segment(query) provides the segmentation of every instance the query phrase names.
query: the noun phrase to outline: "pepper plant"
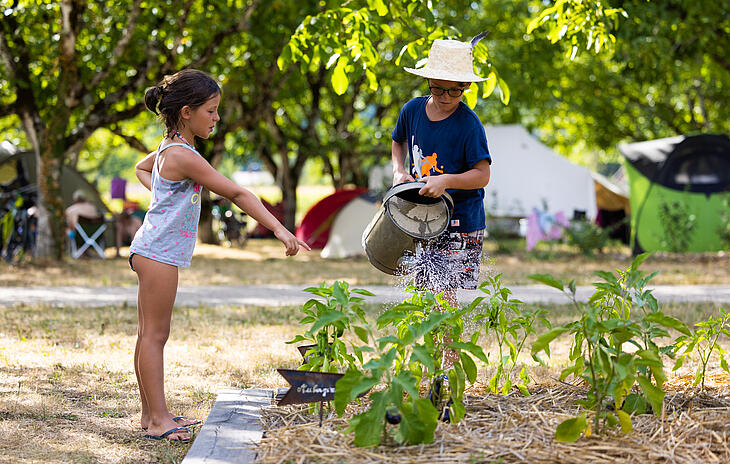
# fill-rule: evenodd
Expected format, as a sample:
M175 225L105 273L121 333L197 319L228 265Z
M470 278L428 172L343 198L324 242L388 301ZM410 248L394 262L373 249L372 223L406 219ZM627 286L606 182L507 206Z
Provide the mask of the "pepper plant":
M693 386L700 385L700 391L704 391L707 366L715 350L719 358L721 368L726 372L730 373L730 368L725 357L726 352L718 342L719 337L723 334L730 338L730 312L720 308L720 317L715 318L711 316L706 321L695 324L695 330L689 335L683 335L677 338L676 342L678 349L681 353L677 358L673 370L679 369L690 355L696 351L699 357L699 362L695 372Z
M458 422L465 414L463 399L466 381L475 382L477 374L477 366L472 356L482 361L487 362L485 354L476 343L477 332L468 340L463 340L463 317L474 309L473 305L460 309L451 307L446 300L429 292L422 292L411 287L412 296L402 303L384 312L377 320L377 330L365 322L352 328L364 344L353 349L359 356L367 352L370 359L359 368L353 364L336 384L335 407L341 417L347 404L378 384L383 386L370 394L370 409L351 417L347 431L355 434L354 443L358 446L375 446L385 437L389 437L388 422L398 424L398 429L393 438L399 443L431 443L441 412L432 399L422 396L420 386L424 383L429 384L432 393L438 381L444 389L442 375L446 375L451 403L447 406L449 421ZM450 366L444 362L446 350L454 350L459 354ZM395 333L382 336L379 332L390 326Z
M576 441L583 433L600 432L606 428L620 425L623 432L628 433L632 430L630 414L644 412L649 405L655 414L660 415L664 396L662 385L665 380L663 355L674 356L676 345L660 347L655 339L669 336L667 329L675 329L684 334L690 333L685 324L660 312L655 298L645 287L654 274L647 275L638 268L648 255L644 254L637 257L627 271L617 271L617 275L606 272L596 272L605 282L595 283L596 290L585 305L577 302L575 280L570 281L568 285L548 274L537 274L529 277L565 292L581 315L580 319L555 328L539 336L532 346L533 355L543 351L549 356L549 343L567 331L574 337L569 353L570 365L561 372L561 381L571 375L582 379L589 386L585 399L578 403L592 413L592 425L586 412L560 423L556 431L556 439L564 441ZM631 318L632 310L641 309L640 319ZM632 345L631 352L624 349L626 344ZM632 391L637 384L639 393Z
M476 321L483 321L486 339L495 341L497 345L496 371L486 384L490 392L506 394L515 386L526 396L530 395L527 386L530 382L529 373L523 364L518 376L522 383L514 385L512 381L514 371L519 366L518 359L524 347L528 337L536 333L534 326L538 321L550 329L551 325L545 316L547 311L540 309L530 311L522 308L524 302L511 297L512 293L509 289L502 286L501 279L501 273L493 277L489 277L478 288L488 296L476 298L472 305L478 304L478 314L472 319ZM480 304L486 300L486 305Z
M354 322L366 324L365 314L361 306L365 298L356 295L374 296L370 291L356 288L350 289L348 283L343 281L335 281L330 287L323 283L318 287L310 287L303 290L321 298L311 298L299 310L306 315L300 320L300 324L311 324L310 328L302 335L298 335L293 339L285 343L289 344L307 342L313 346L305 353L305 362L298 370L306 370L326 372L339 372L356 363L358 359L348 352L347 347L342 340L345 331L350 329Z

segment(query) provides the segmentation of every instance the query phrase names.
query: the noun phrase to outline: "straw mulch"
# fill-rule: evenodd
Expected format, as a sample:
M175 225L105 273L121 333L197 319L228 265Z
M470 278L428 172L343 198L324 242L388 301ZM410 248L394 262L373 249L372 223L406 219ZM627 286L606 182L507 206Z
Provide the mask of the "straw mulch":
M443 463L521 462L575 464L628 462L637 463L730 463L730 375L720 373L709 376L704 394L691 386L692 377L688 375L671 378L665 386L668 392L662 417L646 414L633 417L634 432L626 436L617 431L611 431L607 435L583 437L574 443L562 443L554 439L555 429L560 422L580 413L575 401L584 397L584 389L565 383L535 386L530 397L524 397L517 393L504 396L483 393L473 387L465 398L467 417L457 424L439 423L434 442L428 445L400 446L392 442L375 448L357 448L352 443L352 434L343 434L348 416L364 406L353 405L343 418L327 415L320 429L318 416L308 414L306 406L271 407L263 411L265 435L260 443L257 462L264 463Z

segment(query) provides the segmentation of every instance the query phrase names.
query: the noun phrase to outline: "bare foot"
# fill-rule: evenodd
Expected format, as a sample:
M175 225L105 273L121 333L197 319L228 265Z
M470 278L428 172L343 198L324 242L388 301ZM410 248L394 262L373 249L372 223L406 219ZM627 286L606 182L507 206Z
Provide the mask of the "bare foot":
M197 419L192 419L182 416L175 416L171 413L169 413L169 418L177 423L180 427L188 427L198 425L202 423L202 421ZM141 428L144 430L147 430L149 422L149 417L143 416L140 421Z

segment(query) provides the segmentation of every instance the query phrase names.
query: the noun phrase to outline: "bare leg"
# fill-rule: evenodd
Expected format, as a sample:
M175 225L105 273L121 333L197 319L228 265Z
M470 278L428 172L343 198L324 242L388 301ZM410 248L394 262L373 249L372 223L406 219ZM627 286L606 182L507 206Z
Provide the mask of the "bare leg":
M172 311L177 290L178 275L176 267L135 255L132 261L139 278L138 311L140 318L135 356L135 368L142 398L143 417L147 417L147 427L149 435L158 436L173 428L178 427L167 407L164 391L164 365L163 350L169 335ZM186 439L192 437L189 432L180 431L170 435L169 439Z
M139 359L141 335L143 331L143 318L141 309L142 305L140 296L138 293L138 337L136 343L134 357L134 367L140 393L140 397L142 406L141 415L141 427L146 429L149 421L149 409L144 392L142 388L142 382L140 378L139 367Z

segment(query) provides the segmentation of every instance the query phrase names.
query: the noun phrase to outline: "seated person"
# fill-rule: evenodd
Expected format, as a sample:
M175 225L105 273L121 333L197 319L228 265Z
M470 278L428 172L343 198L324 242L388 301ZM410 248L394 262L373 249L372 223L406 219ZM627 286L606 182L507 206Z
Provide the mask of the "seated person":
M115 232L116 257L120 257L120 246L129 246L137 231L142 225L142 221L137 214L136 216L133 210L126 209L116 217Z
M79 216L88 219L97 219L102 217L98 209L97 205L87 200L83 191L78 190L73 193L73 203L65 209L67 228L67 230L70 237L74 236L73 232L78 222Z

